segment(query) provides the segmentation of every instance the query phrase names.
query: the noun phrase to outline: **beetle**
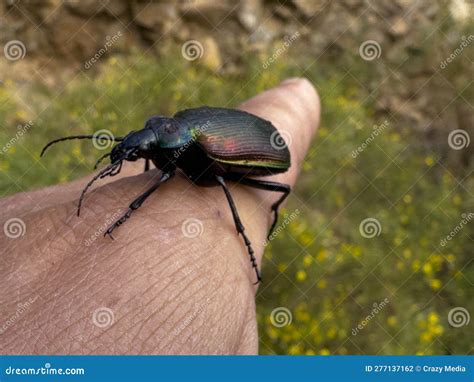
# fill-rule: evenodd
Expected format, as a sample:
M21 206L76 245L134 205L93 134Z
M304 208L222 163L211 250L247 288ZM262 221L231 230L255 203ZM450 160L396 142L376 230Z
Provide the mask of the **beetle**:
M110 152L99 158L95 167L105 158L110 157L110 163L91 179L82 192L78 202L77 215L79 216L83 200L88 189L97 179L118 174L121 170L123 161L135 161L141 158L145 159L145 172L150 168L150 161L161 171L161 175L151 187L132 201L126 213L111 225L104 234L112 238L112 232L129 218L159 186L173 177L178 169L195 184L199 186L221 186L224 192L232 214L237 233L243 237L258 283L262 280L251 243L247 236L226 181L230 181L254 188L283 193L271 207L274 217L268 236L270 236L278 221L278 209L290 192L290 185L257 179L253 176L266 176L286 172L291 164L290 153L285 141L272 123L248 112L234 109L211 107L205 106L178 112L173 117L153 116L146 121L143 130L132 131L123 137L84 135L69 136L51 141L42 149L41 157L52 144L66 140L79 139L94 139L118 142Z

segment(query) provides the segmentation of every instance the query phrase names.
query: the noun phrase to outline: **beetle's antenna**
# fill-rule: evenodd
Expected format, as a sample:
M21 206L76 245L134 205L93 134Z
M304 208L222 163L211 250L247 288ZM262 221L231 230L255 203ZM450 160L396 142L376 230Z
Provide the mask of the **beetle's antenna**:
M102 162L102 160L110 156L111 154L111 152L110 152L108 153L107 153L100 157L96 162L94 166L94 169L97 169L98 165Z
M83 200L86 193L89 188L97 179L102 178L106 176L116 168L121 162L120 160L109 165L92 178L83 190L79 199L77 212L77 216L80 216L80 211L82 203Z
M57 139L54 140L49 142L43 149L40 155L40 157L42 157L47 149L52 145L58 142L65 141L65 140L84 139L89 139L106 140L110 141L119 142L123 140L123 137L113 137L101 135L78 135L76 136L70 136Z

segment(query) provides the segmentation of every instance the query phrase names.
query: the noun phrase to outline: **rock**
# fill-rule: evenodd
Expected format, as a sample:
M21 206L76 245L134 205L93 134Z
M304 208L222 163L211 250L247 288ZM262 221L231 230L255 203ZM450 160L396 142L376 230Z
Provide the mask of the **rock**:
M177 17L176 7L171 3L133 3L132 8L134 20L136 24L149 29L160 29L164 25L175 21Z
M249 40L250 45L254 47L259 47L267 45L276 38L281 30L281 24L270 18L269 18L259 25L255 32L250 35Z
M203 23L209 26L214 26L222 24L226 20L232 17L233 13L237 11L237 7L232 3L227 0L222 0L218 1L212 0L191 0L186 2L180 7L180 12L183 18L189 19Z
M324 8L328 5L329 1L327 0L293 0L293 3L298 11L306 18L311 18L315 16L319 13L324 10Z
M208 68L213 71L218 71L222 66L222 61L218 44L213 37L207 36L202 41L203 48L204 50L202 60L202 64Z
M404 18L400 17L396 17L394 21L391 24L389 31L390 34L396 37L400 37L406 35L409 29L408 23L406 22Z
M251 32L255 31L258 26L262 11L261 2L258 0L245 0L240 3L240 6L237 15L239 21L242 25L247 31Z
M77 14L88 17L96 15L98 13L107 13L113 16L118 17L126 13L127 9L127 2L122 0L103 0L99 1L93 0L68 0L64 2L64 3L68 9Z

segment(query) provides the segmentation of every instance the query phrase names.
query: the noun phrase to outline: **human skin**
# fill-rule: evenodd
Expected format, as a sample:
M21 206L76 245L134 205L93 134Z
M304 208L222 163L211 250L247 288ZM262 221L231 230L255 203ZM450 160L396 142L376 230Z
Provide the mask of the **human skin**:
M89 177L35 191L17 194L0 200L2 224L10 218L21 218L26 228L25 235L15 239L0 234L1 259L0 264L0 354L258 354L258 347L255 298L257 287L253 285L256 279L242 238L237 235L232 216L223 191L220 187L197 187L180 174L154 192L126 223L115 230L113 241L101 234L119 210L123 213L130 202L149 187L159 175L156 169L143 173L143 162L126 162L119 176L100 180L85 197L80 218L76 216L77 198ZM294 185L303 159L319 122L320 103L314 87L305 79L293 78L243 103L239 108L271 121L288 141L293 163L288 172L264 179ZM272 219L270 207L282 194L258 190L228 182L233 197L260 266L267 232ZM182 233L186 219L197 219L198 237L187 237ZM103 316L98 313L107 308Z

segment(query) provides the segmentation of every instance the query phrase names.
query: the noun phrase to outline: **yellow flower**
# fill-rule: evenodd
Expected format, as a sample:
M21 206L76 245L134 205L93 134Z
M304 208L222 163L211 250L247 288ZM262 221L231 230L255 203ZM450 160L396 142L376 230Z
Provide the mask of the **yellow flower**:
M306 272L303 270L301 270L296 273L296 279L297 281L302 282L306 280L307 276Z
M426 165L431 167L433 165L434 161L433 157L431 156L427 156L425 159L425 163Z
M333 339L335 338L337 333L337 329L333 327L331 327L327 332L327 336L329 339Z
M285 272L287 268L287 264L285 263L279 263L278 266L278 271L281 273Z
M404 202L407 204L411 203L412 201L412 196L410 194L406 194L403 198Z
M320 350L320 355L329 355L331 354L329 350L330 349L324 348Z
M311 244L313 240L313 236L309 233L307 232L303 232L300 236L300 242L305 246L307 246Z
M430 281L430 287L434 290L439 290L441 288L442 284L440 280L438 279L434 279Z
M328 255L328 254L327 250L323 249L319 251L316 257L316 261L318 262L322 262L327 259Z
M404 259L409 259L412 255L412 253L410 249L408 248L403 251L403 256L406 258Z
M461 205L462 201L461 195L457 194L452 198L454 199L452 199L454 204L458 206Z
M442 334L444 332L444 328L440 325L435 325L437 326L434 326L432 331L433 331L434 334L438 336Z
M419 260L414 260L412 263L412 269L414 272L418 272L420 268L421 265Z
M313 260L312 256L308 254L304 256L303 260L303 264L306 266L312 265L311 264Z
M322 279L317 282L317 288L322 289L326 288L327 284L326 280L324 279Z
M423 273L425 273L426 275L430 275L434 272L433 271L432 265L428 262L424 264L422 268Z
M316 355L316 354L312 349L308 349L310 350L307 350L305 354L308 355Z
M427 332L423 332L420 336L420 340L423 342L430 342L432 340L432 336L431 333Z
M439 318L438 314L434 312L430 312L427 318L429 324L433 325L438 323L439 322Z
M295 355L302 354L302 350L301 345L297 344L299 345L294 345L290 346L289 350L288 351L290 355Z
M397 323L397 318L394 316L389 316L387 320L388 325L392 327L395 327L396 326L398 322Z

